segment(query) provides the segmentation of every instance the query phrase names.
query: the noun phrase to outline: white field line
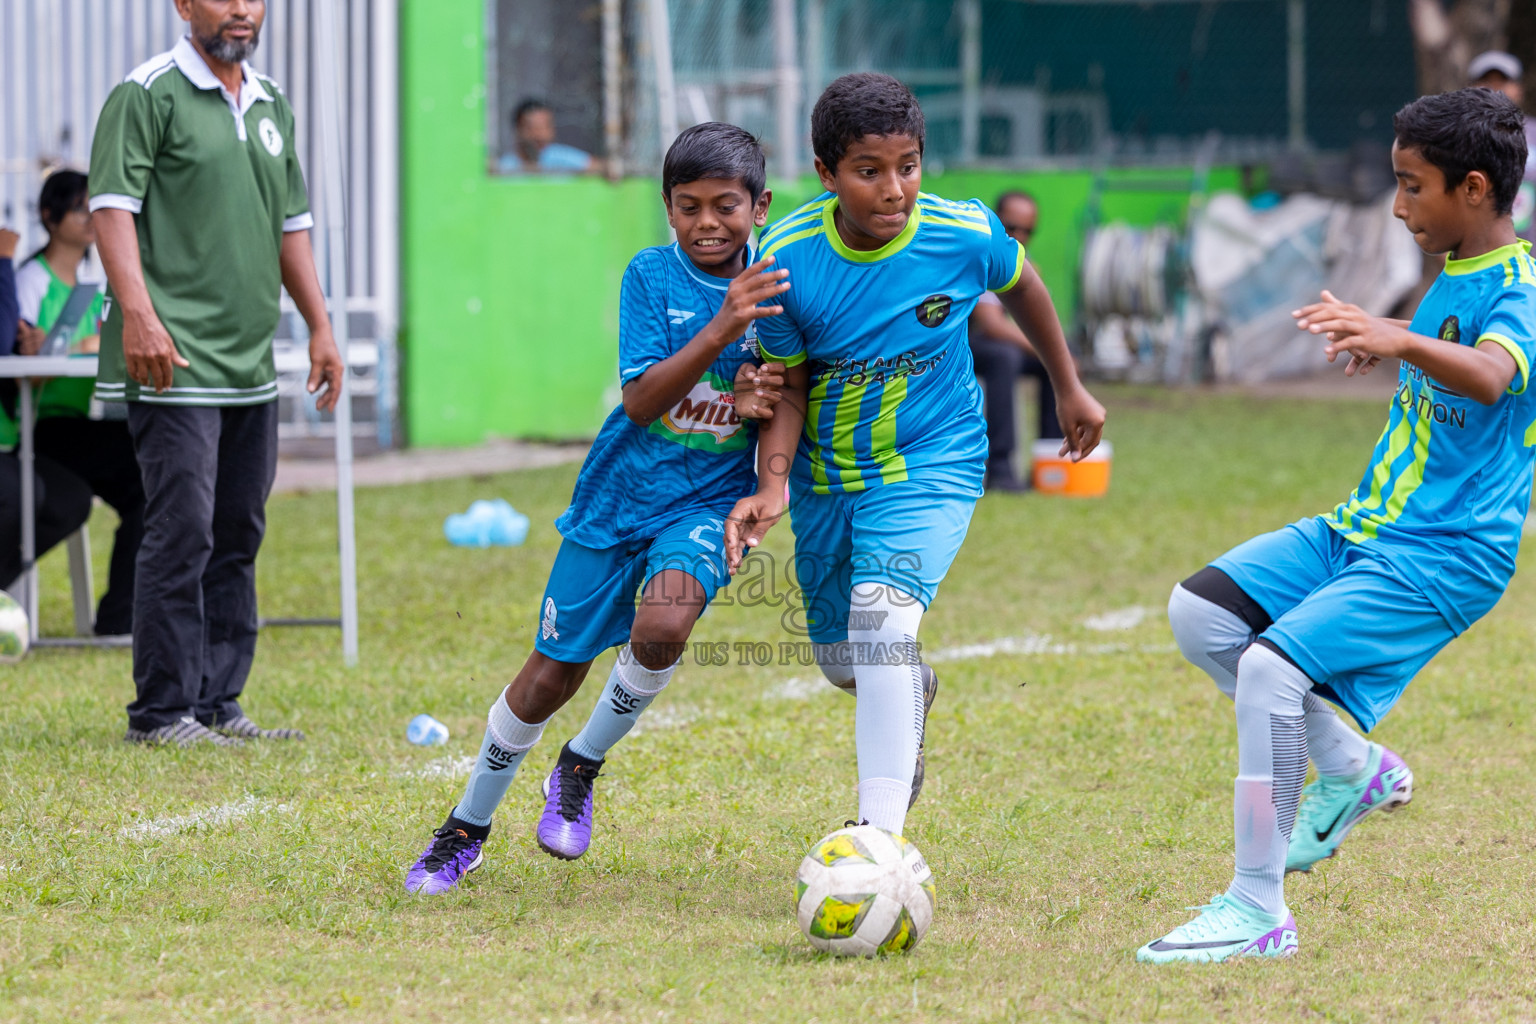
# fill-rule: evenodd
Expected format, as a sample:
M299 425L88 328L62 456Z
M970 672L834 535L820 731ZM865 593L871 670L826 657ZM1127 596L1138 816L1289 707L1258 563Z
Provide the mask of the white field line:
M257 798L249 794L237 801L187 814L139 822L121 829L119 835L124 838L137 839L164 837L190 831L209 829L259 813L288 813L288 804L274 804L269 800Z
M1049 635L1026 634L1018 637L1003 637L992 641L938 648L923 651L923 660L933 664L1002 656L1052 656L1130 654L1160 654L1177 652L1175 644L1131 644L1122 642L1084 645L1054 641ZM793 676L766 690L764 696L771 699L806 700L825 692L831 692L834 688L819 677Z
M1123 631L1133 629L1144 621L1151 611L1143 606L1131 606L1089 617L1082 624L1089 630L1101 632Z
M1033 656L1051 655L1066 656L1083 654L1096 655L1128 653L1147 654L1169 653L1178 650L1174 644L1144 644L1112 643L1085 645L1057 642L1047 635L1026 634L1018 637L1005 637L989 642L939 648L924 652L923 659L930 663L958 661L1002 655Z

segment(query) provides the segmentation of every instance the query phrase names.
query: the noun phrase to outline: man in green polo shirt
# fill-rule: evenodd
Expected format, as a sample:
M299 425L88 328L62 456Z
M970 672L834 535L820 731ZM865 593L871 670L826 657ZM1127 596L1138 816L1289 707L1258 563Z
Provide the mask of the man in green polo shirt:
M129 707L128 741L181 744L303 737L296 729L261 730L242 712L239 701L254 655L257 625L254 562L265 529L264 506L276 471L277 385L271 348L284 286L310 328L310 389L322 410L335 407L344 369L329 326L307 231L313 224L295 145L294 114L279 87L245 62L257 46L266 0L174 0L191 32L167 52L140 65L109 95L98 121L90 167L91 206L113 303L102 330L97 396L105 402L124 402L146 493L146 524L137 567L133 652L137 698Z

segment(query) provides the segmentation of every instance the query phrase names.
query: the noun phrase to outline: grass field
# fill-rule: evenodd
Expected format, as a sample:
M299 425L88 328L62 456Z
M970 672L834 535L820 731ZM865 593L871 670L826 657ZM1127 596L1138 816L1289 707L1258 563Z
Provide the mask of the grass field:
M925 941L906 958L848 963L813 954L792 920L793 872L807 845L855 812L851 701L800 665L686 667L608 764L593 851L574 865L551 860L532 844L540 778L595 696L589 688L554 723L507 796L480 871L462 892L433 899L405 895L402 874L457 796L489 702L526 656L574 467L358 492L363 663L346 671L334 631L278 630L263 635L245 706L259 722L304 727L309 743L226 752L137 749L120 742L131 688L127 653L43 651L0 675L0 1019L30 1021L636 1021L1395 1020L1494 1021L1536 1019L1536 690L1531 681L1536 585L1520 576L1499 608L1429 666L1377 733L1415 768L1417 798L1408 810L1363 824L1336 859L1286 887L1302 940L1295 960L1167 969L1134 963L1135 947L1182 921L1231 877L1232 709L1174 650L1162 609L1171 584L1235 542L1333 504L1356 480L1385 413L1380 403L1287 401L1106 389L1117 462L1111 496L1101 501L987 497L923 631L944 683L930 723L928 786L907 827L937 873L940 911ZM330 614L335 588L330 493L274 498L260 584L267 615ZM505 496L536 522L525 548L477 552L447 546L441 518L483 496ZM784 640L780 607L735 604L710 611L696 637L718 643ZM49 557L44 629L64 633L69 622L62 553ZM406 721L428 710L453 730L447 748L414 748L403 738ZM782 560L791 539L780 530L768 546Z

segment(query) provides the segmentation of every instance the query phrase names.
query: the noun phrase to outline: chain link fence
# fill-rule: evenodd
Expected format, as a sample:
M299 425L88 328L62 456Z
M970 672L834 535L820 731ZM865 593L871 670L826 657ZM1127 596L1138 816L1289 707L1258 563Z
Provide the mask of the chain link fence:
M632 174L654 172L668 132L707 119L732 121L762 136L780 168L809 169L809 110L824 85L849 70L880 70L894 75L915 89L929 118L931 164L1014 167L1093 161L1131 164L1186 162L1214 136L1218 161L1260 160L1284 150L1345 151L1358 142L1390 143L1391 114L1415 95L1414 53L1406 5L1399 0L1093 0L496 0L494 152L511 148L510 111L522 97L539 96L555 107L562 140L606 157ZM614 43L602 45L605 10L614 24Z

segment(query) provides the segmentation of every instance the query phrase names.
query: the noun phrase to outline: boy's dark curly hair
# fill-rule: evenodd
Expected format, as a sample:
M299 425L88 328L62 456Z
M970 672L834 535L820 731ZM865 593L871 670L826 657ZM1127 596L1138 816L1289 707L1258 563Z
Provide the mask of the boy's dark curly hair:
M747 190L754 204L766 188L765 156L757 139L743 128L723 122L705 122L686 129L677 136L665 155L662 176L663 192L670 199L674 186L705 179L738 179Z
M909 136L915 140L919 153L923 152L925 137L924 115L913 93L896 79L888 75L870 72L846 74L832 82L816 102L811 117L812 150L829 171L834 171L854 141L867 136Z
M1472 170L1482 171L1490 181L1495 212L1500 216L1510 214L1528 158L1521 110L1501 92L1479 87L1470 87L1447 93L1422 97L1398 110L1393 122L1398 148L1417 150L1425 160L1443 171L1448 192L1461 184Z

